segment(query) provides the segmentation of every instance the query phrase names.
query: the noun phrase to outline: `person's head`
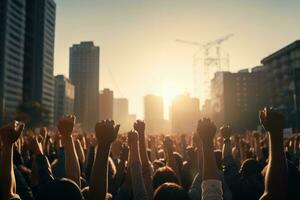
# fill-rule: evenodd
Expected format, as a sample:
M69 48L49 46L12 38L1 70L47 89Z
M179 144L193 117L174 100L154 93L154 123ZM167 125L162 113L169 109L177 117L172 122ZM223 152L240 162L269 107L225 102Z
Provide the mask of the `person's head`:
M178 184L174 183L164 183L155 190L154 195L154 200L163 200L167 199L178 200L190 200L188 193L180 186Z
M159 168L158 168L155 173L153 177L153 183L152 181L153 189L154 190L158 188L158 187L164 183L169 182L174 183L178 183L178 178L177 178L175 173L172 168L171 168L167 166Z
M37 194L36 200L54 200L52 199L59 200L71 199L74 200L83 200L83 196L78 185L73 181L68 179L62 178L64 179L55 180L49 183L42 186Z
M193 181L193 172L191 163L190 163L186 161L184 161L183 166L181 172L181 186L187 191L188 191Z
M240 174L243 176L241 177L247 178L260 176L260 166L258 162L254 159L246 159L242 164L240 170Z
M241 177L247 182L247 190L243 190L243 195L242 193L243 199L259 199L259 198L262 194L264 190L264 183L263 178L261 174L261 167L259 163L256 160L252 159L246 159L242 164L240 170Z

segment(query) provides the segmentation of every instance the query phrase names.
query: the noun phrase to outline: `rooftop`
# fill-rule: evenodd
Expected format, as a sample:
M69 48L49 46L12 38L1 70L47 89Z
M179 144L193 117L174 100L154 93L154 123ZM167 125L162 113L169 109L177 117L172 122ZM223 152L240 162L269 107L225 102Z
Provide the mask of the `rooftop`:
M278 56L279 56L289 51L293 50L297 48L300 48L300 40L297 40L295 41L273 53L270 55L262 59L261 62L263 64L265 64L269 62Z

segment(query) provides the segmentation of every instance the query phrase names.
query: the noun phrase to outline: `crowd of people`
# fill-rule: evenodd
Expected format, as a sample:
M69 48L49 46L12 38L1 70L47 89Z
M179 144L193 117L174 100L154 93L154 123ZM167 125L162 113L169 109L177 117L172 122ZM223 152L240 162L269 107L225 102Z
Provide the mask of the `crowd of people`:
M1 155L0 160L0 174L1 200L61 200L102 200L106 199L121 200L169 200L218 200L222 199L229 200L269 200L300 199L300 177L299 173L300 143L300 134L296 133L291 137L285 138L283 134L284 122L284 116L273 109L265 109L260 112L259 117L265 133L251 131L241 134L234 133L228 124L218 129L210 119L204 118L199 121L194 133L183 135L165 135L161 134L151 135L145 134L145 122L137 120L133 125L133 129L125 134L118 133L120 125L116 125L110 120L102 121L96 124L94 133L79 133L74 129L75 121L75 116L69 115L61 119L57 126L57 131L51 133L44 127L40 129L38 133L27 129L24 123L16 121L0 128Z

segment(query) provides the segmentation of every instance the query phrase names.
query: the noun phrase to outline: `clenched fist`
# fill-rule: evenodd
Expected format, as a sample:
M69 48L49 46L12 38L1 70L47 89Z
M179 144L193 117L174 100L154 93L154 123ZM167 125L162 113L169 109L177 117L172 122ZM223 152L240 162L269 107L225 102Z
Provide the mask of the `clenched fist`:
M128 144L130 148L131 146L131 148L138 143L138 139L139 139L138 133L134 131L130 131L129 133L128 131Z
M284 116L280 113L271 108L265 108L264 110L260 111L259 115L261 124L262 124L265 130L271 132L271 133L276 132L282 132L284 127Z
M207 118L203 118L203 119L198 121L197 134L198 132L199 137L204 143L207 142L212 142L217 129L216 128L215 124L209 119Z
M98 122L95 126L95 130L96 136L98 143L99 144L103 144L110 145L117 137L120 125L115 125L113 120L106 120L104 121Z
M14 121L13 123L6 125L0 128L0 136L3 142L3 145L11 145L15 143L18 139L23 131L25 126L25 124L17 121Z
M229 139L232 133L231 127L228 125L224 126L223 125L220 129L222 136L224 139Z
M73 128L75 124L76 118L74 115L67 115L61 119L58 124L58 128L59 132L62 136L63 137L67 137L71 136L72 132L73 132Z

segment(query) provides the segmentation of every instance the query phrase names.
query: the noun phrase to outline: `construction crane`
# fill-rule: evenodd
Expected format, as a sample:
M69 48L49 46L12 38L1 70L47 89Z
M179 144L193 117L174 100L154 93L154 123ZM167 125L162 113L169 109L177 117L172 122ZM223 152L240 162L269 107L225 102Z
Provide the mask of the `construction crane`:
M202 74L204 78L203 77L201 81L205 84L201 84L204 88L208 89L210 80L213 78L212 76L216 71L225 70L225 67L222 66L222 61L225 61L227 66L226 70L229 70L229 56L227 53L226 57L222 57L221 52L221 46L223 42L229 39L233 36L233 34L229 34L222 37L212 41L206 43L202 43L191 41L179 39L177 39L174 41L190 45L197 46L198 48L193 55L193 77L194 81L193 85L194 95L196 96L198 90L197 89L197 80L198 80L197 76ZM215 56L211 56L210 53L210 49L214 46L216 50L215 52ZM199 71L203 72L199 74L198 73L198 69L197 71L199 61L203 61L203 62L202 66L199 66ZM199 57L199 53L200 53L203 52L203 55ZM214 65L213 67L211 66Z

